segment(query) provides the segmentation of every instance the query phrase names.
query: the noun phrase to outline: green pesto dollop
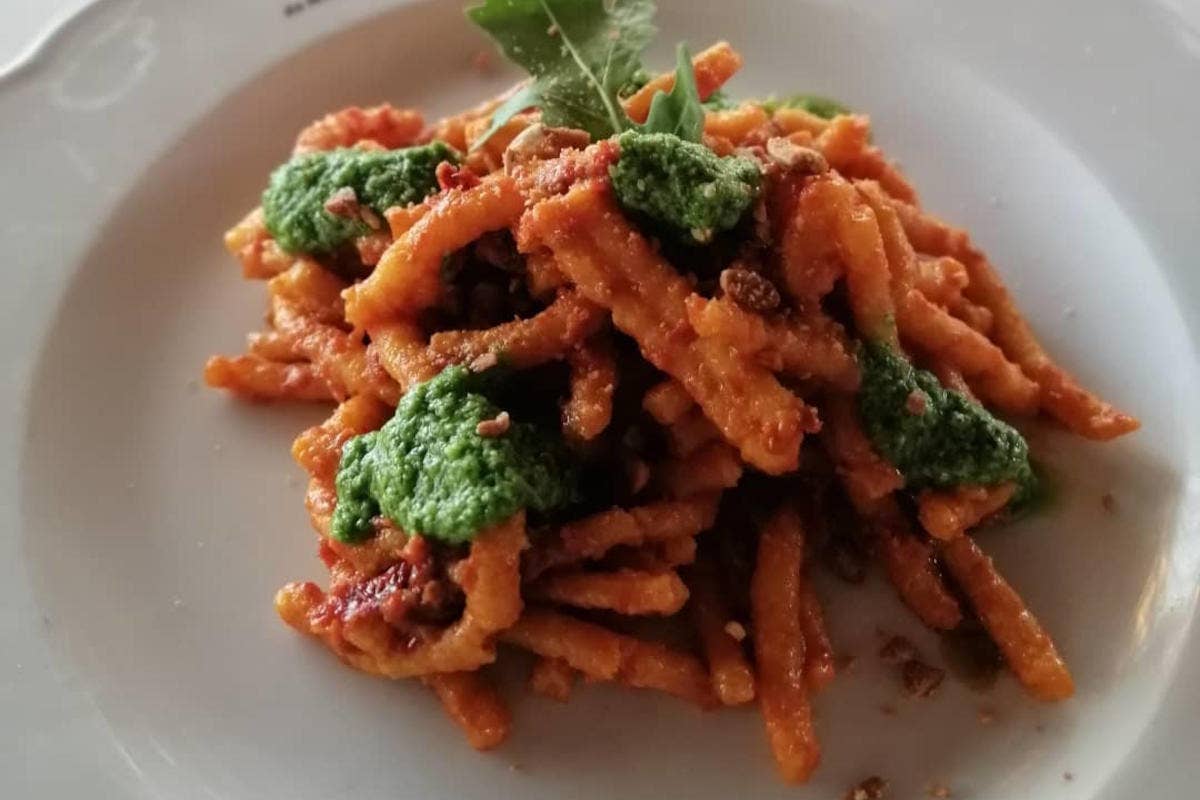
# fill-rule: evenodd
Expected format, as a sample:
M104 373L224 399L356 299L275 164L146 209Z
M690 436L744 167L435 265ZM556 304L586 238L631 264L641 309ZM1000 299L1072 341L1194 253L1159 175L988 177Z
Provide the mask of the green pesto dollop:
M618 137L621 154L616 164L609 169L617 199L626 210L642 213L684 239L697 243L709 242L713 234L734 227L756 198L761 178L758 166L754 160L734 156L721 158L703 145L686 141L672 134L628 131Z
M360 204L381 215L389 207L407 205L420 201L438 189L434 170L441 161L458 162L458 154L447 144L437 141L426 145L396 150L373 151L345 148L296 156L273 172L262 198L266 227L281 246L290 253L330 253L355 237L371 232L369 226L359 218L336 216L325 209L325 202L338 190L348 186L353 189Z
M835 116L850 113L849 109L838 101L824 96L809 94L797 94L786 98L778 99L773 98L762 102L762 106L769 114L780 108L798 108L825 119L831 119Z
M461 367L449 367L437 376L411 389L401 400L393 417L380 430L354 437L345 444L336 478L337 503L332 522L332 535L341 541L358 542L370 536L372 518L383 515L405 530L450 542L466 542L485 527L501 522L522 508L545 513L566 506L575 497L575 474L560 440L532 424L512 422L507 431L496 437L481 436L476 429L479 422L494 419L501 410L476 390L481 380Z
M909 488L937 488L964 485L992 485L1009 481L1016 481L1019 487L1013 503L1022 503L1034 494L1037 482L1029 461L1028 444L1019 432L961 394L944 388L934 374L918 369L885 344L865 344L859 353L862 378L858 399L864 429L878 451L901 471ZM915 393L923 395L924 413L913 413L909 397Z

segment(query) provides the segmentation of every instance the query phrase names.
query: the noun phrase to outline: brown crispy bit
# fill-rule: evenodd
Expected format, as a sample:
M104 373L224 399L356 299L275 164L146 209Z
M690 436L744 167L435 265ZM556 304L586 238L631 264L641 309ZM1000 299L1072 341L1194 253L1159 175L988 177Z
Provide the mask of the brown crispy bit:
M324 203L324 209L333 216L348 218L359 217L361 208L355 190L349 185L336 190Z
M1114 495L1110 492L1105 492L1101 497L1101 506L1106 513L1115 513L1117 504Z
M494 419L481 421L477 424L476 431L479 436L487 438L493 438L501 436L507 432L510 426L510 417L507 411L501 411Z
M863 780L844 795L844 800L881 800L886 796L888 785L887 781L878 776L872 776Z
M468 367L469 371L475 373L483 372L494 367L499 363L499 359L496 353L490 351L481 354L469 362Z
M772 311L780 305L781 297L776 287L764 276L746 269L735 267L723 270L720 274L719 281L721 290L740 306L749 311L760 314Z
M928 697L934 693L945 678L945 671L939 668L931 666L917 659L905 661L902 668L902 676L905 689L910 696L923 698Z
M879 656L885 663L897 665L919 658L919 654L913 643L904 636L896 635L888 639L879 652Z
M816 175L828 172L829 166L824 156L816 150L798 145L785 137L771 137L766 144L766 153L772 161L787 170L806 175Z
M744 641L747 635L746 627L736 620L729 620L724 626L724 631L732 638L739 642Z
M922 391L918 389L914 389L907 397L905 403L905 408L908 413L914 416L919 416L924 415L927 405L927 395Z

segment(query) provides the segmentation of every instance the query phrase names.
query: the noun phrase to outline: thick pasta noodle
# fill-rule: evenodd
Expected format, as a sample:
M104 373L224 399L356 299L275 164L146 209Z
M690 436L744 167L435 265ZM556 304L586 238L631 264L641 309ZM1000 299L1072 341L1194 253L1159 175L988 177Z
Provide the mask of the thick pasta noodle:
M773 515L761 532L755 570L750 586L755 658L758 668L759 703L771 748L781 776L788 782L800 782L807 779L819 762L820 752L814 730L806 676L806 648L802 578L804 539L799 517L794 509L784 505Z
M297 436L291 454L309 478L304 500L329 581L289 583L274 598L278 616L356 669L385 678L416 678L429 687L471 746L483 750L501 746L514 724L507 701L483 668L517 648L533 654L527 690L563 703L595 681L665 692L705 710L757 702L781 777L805 781L821 761L814 702L835 676L839 643L827 628L812 552L850 513L857 517L853 546L875 558L900 600L937 632L982 623L1020 683L1039 700L1060 700L1074 692L1070 672L1046 629L976 544L979 526L1016 518L1034 477L1020 433L991 416L1045 417L1086 438L1104 440L1136 430L1139 422L1083 388L1039 344L996 270L967 235L924 210L910 181L872 138L868 117L820 100L730 100L720 89L743 65L734 47L721 41L691 58L695 89L676 71L630 80L601 115L647 126L605 138L590 119L570 128L551 96L518 109L539 78L428 126L419 110L384 105L338 109L305 127L267 193L224 237L244 276L266 285L266 325L248 336L245 354L212 357L203 369L206 383L251 401L329 403L331 416ZM982 419L1027 469L975 476L946 449L923 447L947 407L960 425ZM873 355L885 352L904 384L898 445L881 423ZM279 199L298 164L307 179L336 159L348 159L329 191ZM462 495L489 507L465 533L436 527ZM693 160L665 185L639 170L638 146L667 148L662 170ZM531 432L544 437L521 480L505 484L509 456ZM431 388L452 377L470 388L441 418ZM289 225L342 237L295 252ZM389 156L405 168L386 179L354 172ZM380 201L407 181L426 186L404 202ZM566 487L554 504L540 495L550 483ZM436 502L418 503L429 486L446 491ZM468 400L487 410L464 424Z

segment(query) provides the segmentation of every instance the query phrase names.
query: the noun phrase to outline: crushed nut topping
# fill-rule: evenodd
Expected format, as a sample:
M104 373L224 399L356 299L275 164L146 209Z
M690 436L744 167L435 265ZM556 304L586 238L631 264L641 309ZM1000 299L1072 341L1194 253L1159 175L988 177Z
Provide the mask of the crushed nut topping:
M910 696L923 698L928 697L934 693L944 680L945 676L945 671L927 664L917 659L905 661L902 668L902 676L905 689Z
M920 416L925 414L928 398L924 392L918 389L914 389L907 397L905 403L905 408L908 413L914 416Z
M513 139L505 150L502 157L505 172L511 174L515 167L532 161L555 158L564 150L586 148L590 142L590 136L586 131L562 127L549 127L541 123L534 123L521 132Z
M735 620L729 620L724 627L724 631L732 638L739 642L743 641L747 636L747 632L744 626L739 622Z
M354 187L347 186L338 189L328 197L324 204L324 209L333 216L348 218L359 217L361 208Z
M896 635L890 638L879 651L879 656L885 663L899 665L918 658L919 654L912 642L903 636Z
M481 421L477 424L476 431L481 437L490 438L495 438L501 436L507 432L510 426L511 421L508 412L502 410L494 419Z
M719 284L722 291L740 306L749 311L760 314L772 311L780 305L781 299L778 289L766 278L760 274L747 269L735 267L723 270L719 277Z
M816 175L828 172L829 166L825 158L819 151L798 145L785 137L771 137L766 144L766 152L771 161L787 170L806 175Z
M366 206L360 206L358 214L359 218L371 229L377 231L381 230L383 226L383 221L373 210Z
M475 373L483 372L494 367L499 363L499 359L496 353L489 351L478 356L468 363L468 370Z

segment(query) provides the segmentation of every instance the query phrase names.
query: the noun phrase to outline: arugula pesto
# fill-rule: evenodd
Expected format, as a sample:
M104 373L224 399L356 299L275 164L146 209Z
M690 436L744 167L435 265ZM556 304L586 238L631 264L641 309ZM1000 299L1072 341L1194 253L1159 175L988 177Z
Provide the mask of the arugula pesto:
M436 141L423 146L394 150L374 151L346 148L297 156L275 170L261 199L266 227L283 249L291 253L329 254L354 238L372 231L359 215L338 216L327 210L326 203L335 193L348 187L353 190L357 203L379 215L390 207L418 202L438 189L434 170L441 161L458 162L456 150L442 142Z
M694 243L706 243L715 233L734 228L757 196L761 178L758 166L754 160L734 156L721 158L703 145L687 141L671 134L630 131L618 137L621 153L619 160L609 169L613 187L619 202L625 209L644 214L684 240Z
M862 381L857 400L865 431L877 450L901 471L909 488L938 488L965 485L992 485L1014 480L1019 486L1013 503L1022 503L1033 495L1037 482L1029 461L1028 445L1018 431L959 393L946 389L932 373L918 369L887 345L874 343L862 345L860 356ZM914 404L909 397L915 395L920 399Z
M453 543L469 541L478 531L504 520L522 508L545 513L568 505L576 496L576 475L560 439L529 423L512 422L500 435L485 436L477 429L480 423L495 419L501 410L478 391L482 379L455 365L409 391L401 400L394 415L381 429L352 438L345 444L335 482L338 497L330 533L340 541L359 542L371 535L371 519L382 514L405 530Z

